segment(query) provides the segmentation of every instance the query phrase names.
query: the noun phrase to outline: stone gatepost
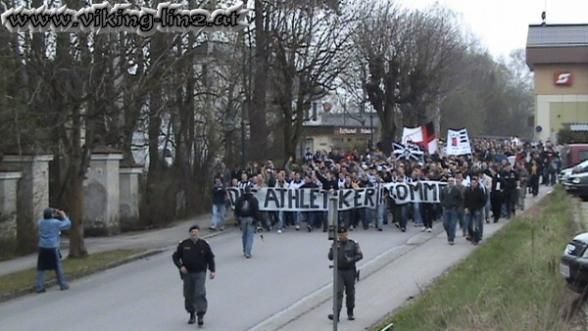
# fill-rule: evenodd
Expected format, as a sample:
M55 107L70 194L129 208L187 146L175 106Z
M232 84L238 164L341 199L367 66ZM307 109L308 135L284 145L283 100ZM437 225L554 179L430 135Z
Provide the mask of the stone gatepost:
M140 197L139 180L143 170L142 168L123 168L120 168L120 224L121 230L131 230L139 228L139 211Z
M12 167L16 167L22 172L22 177L19 183L17 198L17 239L20 252L31 252L35 250L38 244L37 222L42 216L43 209L49 206L49 162L53 160L53 155L3 155L2 163Z
M120 160L124 157L119 153L109 153L100 154L92 154L89 167L84 184L84 222L83 220L85 234L89 236L107 236L120 233L119 208L120 210L119 196L120 184L119 166Z
M0 172L0 249L8 251L13 251L16 246L17 238L17 204L18 182L23 175L19 172Z

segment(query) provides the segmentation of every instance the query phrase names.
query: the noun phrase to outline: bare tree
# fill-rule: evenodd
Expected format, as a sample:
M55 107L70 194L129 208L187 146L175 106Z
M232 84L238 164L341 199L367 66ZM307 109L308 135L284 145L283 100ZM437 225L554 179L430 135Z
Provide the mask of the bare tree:
M272 35L272 61L270 62L272 79L274 83L273 98L279 110L281 126L279 126L283 131L284 156L294 156L296 146L299 141L302 127L306 112L310 109L312 101L321 97L334 89L337 82L336 79L349 62L350 58L346 53L350 50L351 25L354 20L355 13L351 10L338 15L333 11L311 3L307 5L293 5L285 1L274 3L271 19L270 28Z
M381 138L385 152L391 148L389 142L395 139L397 127L404 125L419 125L426 120L427 107L435 103L440 95L444 93L444 83L450 63L457 60L455 56L461 44L452 20L447 19L447 11L437 7L424 11L406 11L398 8L392 3L388 2L383 4L369 4L360 11L366 15L354 38L362 60L368 68L368 74L365 86L368 98L378 115L382 124Z

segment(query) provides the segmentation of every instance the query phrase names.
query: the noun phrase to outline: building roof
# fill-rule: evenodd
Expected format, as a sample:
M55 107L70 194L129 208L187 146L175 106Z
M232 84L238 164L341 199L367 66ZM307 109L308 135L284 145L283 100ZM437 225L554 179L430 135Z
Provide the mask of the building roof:
M588 24L557 24L549 25L529 25L529 28L527 42L527 47L553 47L588 46Z
M316 121L311 121L303 123L306 126L318 126L341 127L345 128L346 127L352 128L365 127L370 127L373 123L373 127L376 128L380 126L379 118L377 114L373 112L371 122L370 121L370 113L327 113L321 112Z
M540 64L577 64L588 63L588 24L554 24L550 25L544 24L539 25L529 25L526 49L526 63L532 71L535 65Z

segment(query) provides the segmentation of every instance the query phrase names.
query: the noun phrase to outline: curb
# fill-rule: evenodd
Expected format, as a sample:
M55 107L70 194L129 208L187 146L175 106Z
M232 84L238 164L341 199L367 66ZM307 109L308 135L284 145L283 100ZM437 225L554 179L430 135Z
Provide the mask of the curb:
M259 331L278 330L294 321L300 317L331 299L332 293L332 282L329 283L314 291L310 294L300 299L285 309L272 315L272 317L268 318L249 328L250 331ZM414 242L424 243L436 237L443 232L442 226L437 225L434 229L433 233L418 233L408 238L404 245L391 248L381 253L370 261L358 268L361 275L361 280L368 278L373 274L382 269L394 261L420 246Z
M153 249L133 255L119 261L113 262L105 265L95 270L91 271L83 271L80 273L73 276L69 276L68 279L70 282L74 280L80 279L93 274L107 270L112 269L121 265L129 263L134 261L152 256L163 252L163 250L157 249ZM7 294L0 295L0 303L22 296L33 293L35 293L35 287L31 285L31 287L23 289L16 290ZM57 281L54 279L46 282L46 289L57 285Z
M407 298L403 304L381 317L378 321L374 323L368 328L365 330L374 331L389 331L393 330L395 320L388 323L381 328L377 328L382 325L387 321L393 317L398 311L406 307L408 303L417 299L424 294L438 281L454 270L456 268L475 251L485 246L486 242L495 235L503 231L505 231L506 227L512 224L512 220L507 223L504 223L502 227L495 232L492 237L488 237L470 253L458 262L437 276L433 278L429 284L423 288L419 295ZM515 217L517 218L524 215L532 209L538 206L542 201L550 196L553 190L549 190L539 199L532 206L528 207Z
M76 280L123 265L145 258L153 256L164 252L176 246L175 244L153 249L147 249L140 253L128 257L118 261L112 262L92 271L85 271L73 276L68 276L69 282ZM4 302L29 294L35 293L35 286L28 287L30 288L19 289L0 296L0 303ZM208 233L200 238L204 239L213 238L221 235L224 233L228 233L232 231L220 231ZM57 285L57 281L54 279L46 282L46 287L47 289ZM122 247L121 248L110 250L100 251L100 253L122 249L130 249Z

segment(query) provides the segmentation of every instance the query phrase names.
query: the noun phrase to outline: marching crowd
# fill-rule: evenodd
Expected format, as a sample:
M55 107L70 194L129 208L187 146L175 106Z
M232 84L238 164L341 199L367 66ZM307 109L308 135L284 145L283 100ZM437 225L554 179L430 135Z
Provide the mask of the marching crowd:
M365 230L372 228L382 231L385 224L394 224L401 231L406 231L409 220L424 231L431 232L434 221L442 220L450 244L454 243L457 223L467 239L476 245L483 237L483 223L497 222L504 217L508 219L524 206L524 200L527 194L538 195L539 184L554 185L562 166L557 147L549 143L522 143L517 139L501 141L485 139L473 140L472 154L458 156L422 153L393 153L386 155L380 150L376 149L360 154L357 150L345 153L336 149L330 152L320 151L313 153L308 150L300 163L296 164L290 159L283 168L277 168L271 160L262 164L253 163L245 169L231 170L224 168L216 176L212 195L213 211L212 230L220 230L224 228L226 214L229 209L227 187L248 188L278 187L290 189L307 188L319 188L323 190L353 189L376 186L382 183L417 183L421 181L439 181L448 183L440 194L440 203L425 203L415 202L399 204L389 197L377 209L359 208L339 212L339 223L352 230L361 226ZM327 232L327 211L265 211L258 213L256 221L268 231L275 229L279 234L291 226L297 231L304 227L309 232L317 228Z

